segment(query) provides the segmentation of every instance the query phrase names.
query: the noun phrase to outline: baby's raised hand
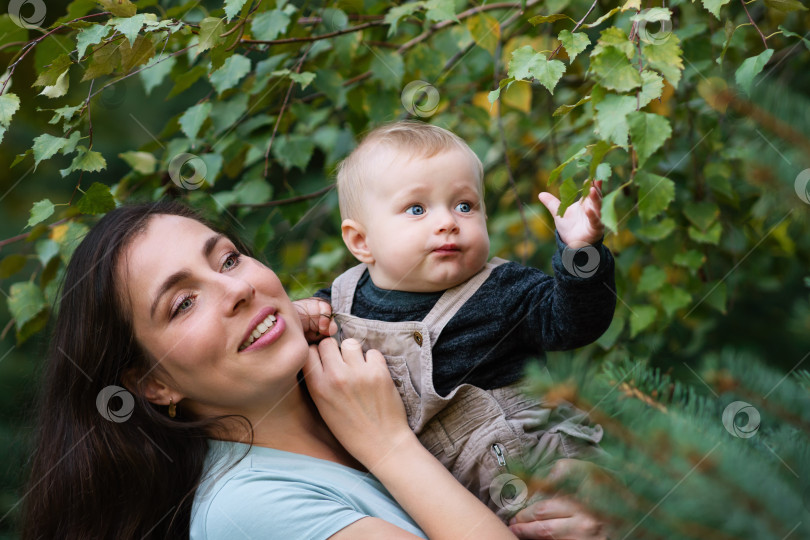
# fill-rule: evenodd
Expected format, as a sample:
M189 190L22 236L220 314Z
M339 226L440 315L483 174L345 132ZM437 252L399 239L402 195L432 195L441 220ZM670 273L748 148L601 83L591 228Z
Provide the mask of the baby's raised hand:
M556 228L563 242L572 247L578 248L585 244L594 244L604 235L604 225L601 220L602 188L602 180L593 183L587 196L568 207L562 217L558 216L557 211L561 201L548 192L541 192L538 198L553 215Z
M313 343L321 340L322 338L334 335L337 331L337 325L331 317L332 311L330 304L325 301L318 298L313 297L294 301L293 304L298 312L307 341Z

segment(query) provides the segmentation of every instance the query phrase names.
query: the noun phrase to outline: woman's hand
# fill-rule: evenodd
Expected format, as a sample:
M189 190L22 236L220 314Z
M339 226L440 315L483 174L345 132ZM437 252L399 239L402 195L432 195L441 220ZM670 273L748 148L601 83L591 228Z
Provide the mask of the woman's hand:
M516 514L509 522L509 528L518 538L536 540L607 540L607 526L588 513L582 505L569 496L560 495L533 503ZM559 459L554 464L545 480L557 485L567 478L574 478L581 485L587 481L592 474L599 472L599 468L588 462L572 459Z
M375 350L369 350L364 356L360 343L353 339L343 340L340 350L334 338L326 338L317 345L311 345L309 358L305 370L305 376L310 393L322 417L334 435L347 451L367 468L372 469L378 461L384 458L400 444L416 438L408 426L403 403L394 385L382 354Z
M298 313L304 332L306 338L309 343L313 343L319 341L325 337L334 335L337 331L337 325L331 317L332 312L331 305L322 299L312 297L292 302Z

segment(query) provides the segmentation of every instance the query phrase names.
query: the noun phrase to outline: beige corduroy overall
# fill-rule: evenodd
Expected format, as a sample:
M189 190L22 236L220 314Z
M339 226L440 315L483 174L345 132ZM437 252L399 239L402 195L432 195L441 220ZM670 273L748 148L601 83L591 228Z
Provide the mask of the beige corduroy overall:
M334 280L331 291L331 304L340 332L340 339L354 338L361 342L364 350L376 349L384 354L392 377L405 405L409 424L425 447L445 465L458 480L503 518L514 514L526 498L516 494L501 494L509 465L516 464L528 470L534 470L562 457L578 457L602 452L597 445L602 436L601 426L582 425L586 415L571 407L544 408L542 402L524 394L519 383L487 391L464 382L445 396L438 395L433 386L433 365L432 348L447 323L486 280L494 268L507 261L495 258L483 270L465 282L444 292L430 312L422 321L390 322L362 319L350 314L357 284L367 267L360 263Z

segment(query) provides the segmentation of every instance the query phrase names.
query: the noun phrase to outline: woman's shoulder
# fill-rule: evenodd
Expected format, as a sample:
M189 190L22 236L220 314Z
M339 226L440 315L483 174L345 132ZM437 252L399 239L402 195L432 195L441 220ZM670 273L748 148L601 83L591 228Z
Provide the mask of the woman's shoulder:
M326 538L360 518L376 514L376 506L385 506L391 503L390 496L378 481L371 476L339 464L303 455L267 448L233 443L211 442L205 477L195 497L191 528L191 539L215 539L239 536L270 538Z

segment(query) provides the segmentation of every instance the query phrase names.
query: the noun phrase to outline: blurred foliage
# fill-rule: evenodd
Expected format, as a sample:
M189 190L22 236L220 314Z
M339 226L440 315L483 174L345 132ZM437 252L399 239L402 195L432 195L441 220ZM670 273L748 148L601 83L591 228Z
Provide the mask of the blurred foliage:
M810 227L808 223L810 166L810 14L799 0L665 2L663 6L581 0L524 1L481 4L450 0L428 0L398 5L382 1L288 2L281 0L77 0L70 2L27 0L0 17L0 139L0 205L0 258L2 346L0 353L0 406L7 459L0 495L3 528L17 509L30 406L56 290L73 247L98 215L123 202L180 198L246 240L279 274L293 297L307 296L354 262L341 242L333 170L364 132L384 122L413 116L449 128L465 139L485 163L488 213L493 255L519 260L550 271L554 220L535 199L547 189L570 205L595 178L604 179L604 219L610 230L604 240L616 256L619 302L612 326L599 341L577 353L609 363L629 358L672 371L672 376L694 383L701 359L731 345L785 372L797 368L810 348Z

